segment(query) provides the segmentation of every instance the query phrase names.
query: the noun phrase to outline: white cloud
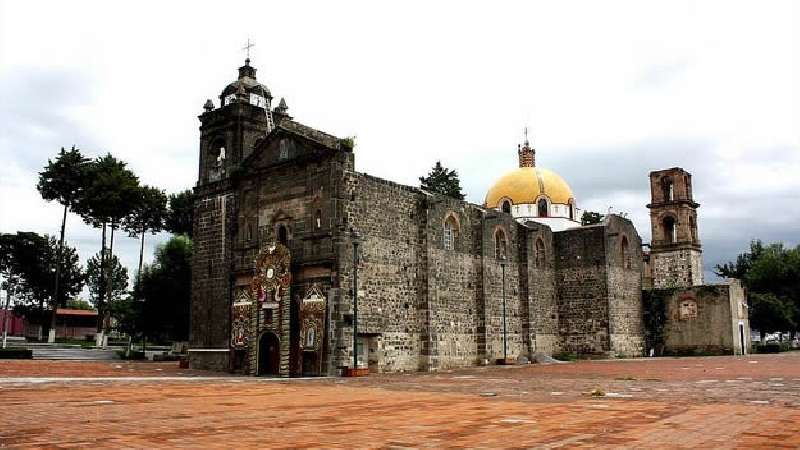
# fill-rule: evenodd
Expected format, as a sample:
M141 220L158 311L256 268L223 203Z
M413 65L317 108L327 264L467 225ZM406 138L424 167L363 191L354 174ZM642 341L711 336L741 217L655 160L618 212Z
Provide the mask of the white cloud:
M233 79L244 55L238 50L249 36L256 44L251 59L276 97L286 97L291 113L302 122L340 136L357 135L357 169L411 185L438 159L459 170L470 200L478 203L495 177L516 164L515 150L524 125L530 126L539 164L558 170L574 186L580 206L604 210L610 205L629 211L644 238L650 235L646 208L648 171L678 164L695 174L696 194L702 201L700 230L711 264L731 257L758 231L797 244L799 122L798 8L792 1L756 2L723 1L689 2L594 1L493 3L465 2L409 2L391 5L368 2L259 2L224 5L217 2L0 2L0 75L4 122L0 139L0 231L23 229L56 233L59 208L43 204L35 190L35 173L59 147L76 144L92 155L108 151L129 162L144 182L175 192L195 184L199 114L205 98L214 98ZM96 252L89 243L100 235L71 218L69 238L81 243L82 256ZM135 241L119 240L124 263L135 267Z

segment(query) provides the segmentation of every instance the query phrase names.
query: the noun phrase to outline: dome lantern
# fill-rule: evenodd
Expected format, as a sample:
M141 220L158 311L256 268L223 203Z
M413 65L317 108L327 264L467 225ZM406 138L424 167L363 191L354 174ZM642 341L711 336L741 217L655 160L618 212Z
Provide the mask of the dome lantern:
M525 135L524 146L518 146L519 163L519 167L535 167L535 149L530 146L528 139L528 131L526 126L524 132Z

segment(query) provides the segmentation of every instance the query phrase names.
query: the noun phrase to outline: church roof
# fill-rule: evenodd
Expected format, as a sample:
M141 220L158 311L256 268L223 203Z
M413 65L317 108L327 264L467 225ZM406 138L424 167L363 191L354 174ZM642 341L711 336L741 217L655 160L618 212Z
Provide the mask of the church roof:
M555 172L539 167L520 167L504 174L487 192L485 203L485 207L497 208L502 199L507 198L515 204L534 204L540 196L547 196L551 203L568 204L574 197L571 189L564 179Z
M318 143L326 147L333 149L344 149L339 138L292 120L284 120L278 123L277 128L282 129Z

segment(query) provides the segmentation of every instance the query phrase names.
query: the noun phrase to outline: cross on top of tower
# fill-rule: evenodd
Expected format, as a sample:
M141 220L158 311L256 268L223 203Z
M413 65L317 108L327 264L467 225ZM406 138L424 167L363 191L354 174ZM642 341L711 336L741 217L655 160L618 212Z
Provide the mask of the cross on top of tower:
M250 50L255 44L251 42L249 38L248 37L246 45L241 49L246 51L246 62L249 63L250 59Z

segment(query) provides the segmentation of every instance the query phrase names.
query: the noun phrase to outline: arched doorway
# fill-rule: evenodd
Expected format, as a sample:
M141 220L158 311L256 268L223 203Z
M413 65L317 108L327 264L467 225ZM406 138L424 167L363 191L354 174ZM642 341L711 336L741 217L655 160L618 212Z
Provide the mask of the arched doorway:
M261 335L258 344L258 375L279 375L280 357L280 346L278 338L274 333L266 332Z

